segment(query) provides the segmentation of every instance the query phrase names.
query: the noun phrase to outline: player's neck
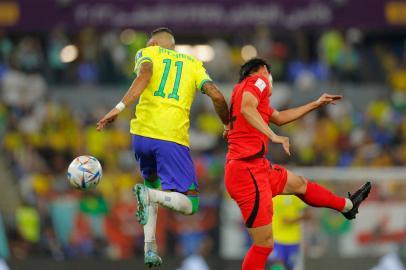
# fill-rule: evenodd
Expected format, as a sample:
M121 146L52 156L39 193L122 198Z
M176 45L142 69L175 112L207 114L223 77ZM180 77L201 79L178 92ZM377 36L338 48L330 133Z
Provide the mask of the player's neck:
M161 44L160 46L158 43L158 46L168 50L173 50L174 51L175 50L175 46Z

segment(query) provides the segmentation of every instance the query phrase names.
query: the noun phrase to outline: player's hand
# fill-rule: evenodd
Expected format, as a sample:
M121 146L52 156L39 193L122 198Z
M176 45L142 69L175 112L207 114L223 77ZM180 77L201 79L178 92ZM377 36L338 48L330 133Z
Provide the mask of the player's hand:
M229 131L228 130L224 130L222 135L224 140L227 141L228 141L228 133Z
M110 112L105 115L96 125L96 127L97 131L101 131L106 125L111 123L115 121L117 117L120 112L117 108L113 108Z
M277 143L282 144L284 150L290 157L290 144L289 139L288 137L275 135L271 140L273 143Z
M333 105L337 104L334 102L337 101L343 98L343 96L341 95L333 95L325 93L324 94L320 96L320 97L316 102L319 108L320 107L329 104L333 104Z
M229 130L228 126L224 126L224 130L222 135L224 140L227 141L228 141L228 136Z

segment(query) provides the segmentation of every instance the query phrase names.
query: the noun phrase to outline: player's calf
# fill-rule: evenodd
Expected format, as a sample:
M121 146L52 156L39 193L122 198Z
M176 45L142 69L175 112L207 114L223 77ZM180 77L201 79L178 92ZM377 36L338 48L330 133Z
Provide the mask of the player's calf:
M335 194L326 188L301 176L296 175L289 170L287 173L287 182L283 191L283 194L289 194L298 196L302 200L307 204L314 207L324 207L333 209L342 212L349 211L352 207L352 203L349 199L335 195Z
M371 188L371 184L369 181L353 194L354 195L349 194L349 198L346 198L338 196L326 188L318 184L308 180L289 171L288 174L287 182L283 191L283 194L291 194L296 195L306 203L311 206L316 207L324 207L333 209L343 213L344 216L348 219L354 219L358 211L360 204L367 198Z

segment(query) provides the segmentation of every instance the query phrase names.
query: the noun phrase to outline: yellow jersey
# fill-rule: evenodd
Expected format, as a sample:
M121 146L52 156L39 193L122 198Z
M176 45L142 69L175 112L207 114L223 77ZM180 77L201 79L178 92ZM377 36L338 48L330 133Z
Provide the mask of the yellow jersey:
M296 222L291 224L287 224L283 221L286 219L295 219L301 216L303 211L306 207L305 203L295 196L291 195L280 195L273 198L273 206L274 210L273 221L273 227L274 241L283 244L299 244L301 240L302 236L301 226L301 222Z
M190 124L189 113L197 89L202 90L203 84L211 80L201 62L192 56L157 46L151 46L139 50L136 55L134 72L138 75L141 64L148 61L152 63L153 67L152 76L150 82L141 94L138 105L136 106L135 117L131 121L130 133L146 137L174 142L182 145L189 146L189 138L188 131Z

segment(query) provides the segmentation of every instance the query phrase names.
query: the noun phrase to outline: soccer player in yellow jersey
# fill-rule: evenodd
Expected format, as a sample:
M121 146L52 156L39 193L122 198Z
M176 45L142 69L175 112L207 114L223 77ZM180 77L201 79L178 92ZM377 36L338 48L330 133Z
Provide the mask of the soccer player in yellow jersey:
M119 103L97 123L97 129L102 130L105 125L115 120L120 112L139 98L139 102L136 108L135 117L131 121L131 132L133 140L133 149L144 179L144 185L140 184L135 185L134 192L138 203L136 216L140 224L144 226L145 246L144 262L149 267L161 265L162 261L157 252L155 233L158 204L186 215L194 214L198 210L199 196L199 190L196 175L189 148L189 139L188 134L190 109L197 89L211 98L215 109L225 126L229 123L229 114L227 104L223 96L207 74L202 62L192 56L174 51L175 41L172 32L166 28L160 28L152 32L146 48L139 50L136 55L135 64L135 72L137 76L125 95Z
M309 218L309 214L306 210L306 204L296 196L290 195L281 195L273 198L273 203L274 211L272 227L274 235L274 249L271 255L271 261L272 265L271 270L284 269L289 270L293 270L298 262L300 251L300 245L302 238L301 222L304 220Z

